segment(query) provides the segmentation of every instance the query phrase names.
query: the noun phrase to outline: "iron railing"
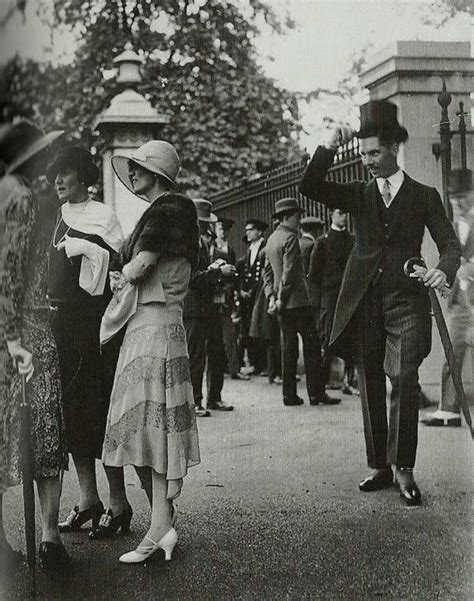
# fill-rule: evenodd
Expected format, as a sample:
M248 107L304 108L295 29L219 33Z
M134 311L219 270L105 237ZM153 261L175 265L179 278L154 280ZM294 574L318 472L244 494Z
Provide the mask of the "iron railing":
M310 200L298 192L298 186L305 170L309 157L305 156L301 159L277 168L266 173L249 178L244 183L224 191L212 197L213 211L220 216L233 219L235 223L230 232L229 241L239 256L245 251L245 245L242 239L245 222L249 219L259 219L271 225L275 202L281 198L290 197L297 198L301 206L305 209L306 215L313 215L329 223L328 209L323 204ZM332 166L328 173L328 179L342 183L358 180L368 181L368 174L362 163L359 153L358 139L355 138L339 149Z

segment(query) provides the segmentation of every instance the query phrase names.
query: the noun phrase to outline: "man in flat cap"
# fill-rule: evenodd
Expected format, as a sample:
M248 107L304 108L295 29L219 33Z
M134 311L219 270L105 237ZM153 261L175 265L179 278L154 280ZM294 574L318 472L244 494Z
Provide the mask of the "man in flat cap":
M262 252L265 246L264 233L268 226L264 221L257 219L248 219L246 223L244 240L249 244L245 256L239 261L241 332L241 356L247 350L248 359L256 376L266 369L266 351L265 346L259 339L249 337L252 313L254 307L258 285L264 265L262 258Z
M298 239L300 220L302 210L294 198L284 198L276 202L274 216L281 222L268 239L266 247L266 259L264 272L265 292L269 305L269 311L278 314L280 324L282 351L283 403L290 406L300 405L304 402L297 394L296 368L297 364L297 333L302 336L307 391L310 405L326 404L334 402L325 393L322 378L320 344L312 309L307 290Z
M317 238L324 233L324 222L319 218L312 216L306 216L301 218L300 225L300 230L301 234L299 242L305 275L308 275L311 255Z
M308 293L311 304L314 310L313 313L317 325L319 322L320 311L321 305L321 289L320 282L314 279L309 278L310 261L316 240L324 233L324 223L321 219L311 216L301 217L300 226L300 230L301 234L299 242Z
M366 492L389 487L393 480L392 464L396 469L395 476L402 500L408 505L421 504L421 494L413 476L417 445L418 401L419 392L418 369L431 347L430 299L426 288L440 289L447 284L452 284L460 262L460 246L437 191L412 179L398 166L397 157L400 145L408 140L408 131L398 123L396 105L386 101L371 101L360 107L361 127L358 133L361 158L373 177L371 183L355 182L344 184L325 181L327 171L331 166L338 147L354 135L345 128L337 128L327 148L318 147L301 181L300 192L308 197L352 214L354 219L355 244L348 261L336 308L330 343L336 353L346 358L348 354L355 356L362 403L367 456L371 474L359 484L360 490ZM426 271L416 270L412 279L404 276L404 264L410 258L420 255L425 227L429 231L438 248L439 261L437 266ZM387 424L386 391L386 375L391 379L390 418Z

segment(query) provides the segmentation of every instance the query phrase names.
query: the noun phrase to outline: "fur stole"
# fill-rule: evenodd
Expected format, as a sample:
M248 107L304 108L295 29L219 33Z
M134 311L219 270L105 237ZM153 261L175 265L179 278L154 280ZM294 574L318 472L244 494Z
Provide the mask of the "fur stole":
M173 255L185 257L190 263L193 270L196 266L198 261L199 245L199 234L197 212L192 200L181 194L171 193L161 197L150 206L141 217L134 230L122 247L120 254L121 266L125 265L140 251L148 251L157 252L161 255Z

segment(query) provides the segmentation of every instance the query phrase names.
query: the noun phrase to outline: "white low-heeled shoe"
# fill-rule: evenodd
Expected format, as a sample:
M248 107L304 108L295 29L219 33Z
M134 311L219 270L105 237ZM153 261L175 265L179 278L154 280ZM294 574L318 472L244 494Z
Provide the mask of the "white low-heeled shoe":
M145 561L155 553L158 549L162 549L165 553L165 560L169 562L172 558L172 553L178 539L177 533L175 529L171 528L157 543L155 542L147 536L144 536L146 540L150 541L151 545L143 546L139 547L136 549L123 555L119 559L120 562L129 564L136 563L140 563Z

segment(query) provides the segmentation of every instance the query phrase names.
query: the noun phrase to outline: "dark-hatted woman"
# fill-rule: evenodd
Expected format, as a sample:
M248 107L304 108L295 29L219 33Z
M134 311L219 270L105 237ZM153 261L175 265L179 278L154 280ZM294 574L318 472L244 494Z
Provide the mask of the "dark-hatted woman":
M111 208L89 197L88 188L97 181L99 173L90 153L82 147L70 146L59 150L48 167L47 178L55 188L61 203L49 250L48 296L51 313L51 325L58 349L63 389L65 421L69 448L75 465L79 483L79 502L60 525L61 532L79 531L84 524L92 523L91 539L104 538L112 535L120 529L128 531L133 511L127 500L122 469L106 469L110 492L109 507L106 513L98 495L95 465L95 460L100 458L118 348L108 347L101 353L99 334L101 318L111 296L108 274L111 259L118 251L123 241L121 228Z
M112 161L116 174L127 187L151 204L139 221L122 250L122 271L115 281L117 296L124 293L131 296L130 312L116 313L127 318L118 324L108 323L108 312L104 317L102 332L105 339L112 335L115 327L126 323L126 330L119 356L111 400L103 449L103 463L110 466L133 465L150 470L152 483L152 516L150 528L137 549L119 557L122 563L138 563L144 561L159 549L163 549L168 560L178 539L173 524L173 501L180 493L183 479L189 467L200 463L199 448L186 338L183 322L183 301L188 289L192 268L197 265L199 235L195 205L188 197L170 191L179 169L179 158L174 148L164 141L150 141L138 149L132 157L114 157Z
M46 149L63 132L52 132L45 135L34 125L26 120L13 124L4 125L0 132L0 156L7 169L0 182L0 225L3 235L0 259L1 334L0 339L0 518L3 495L7 488L20 481L20 425L21 377L26 376L28 383L26 390L31 416L31 437L33 469L42 511L42 542L39 550L40 560L45 568L57 569L69 564L69 558L62 544L58 528L59 503L61 487L61 471L67 468L67 453L63 419L60 376L57 351L49 325L49 313L46 296L47 268L47 250L57 205L57 197L51 190L35 195L31 183L44 169ZM2 518L0 521L0 570L9 570L19 557L7 543Z

